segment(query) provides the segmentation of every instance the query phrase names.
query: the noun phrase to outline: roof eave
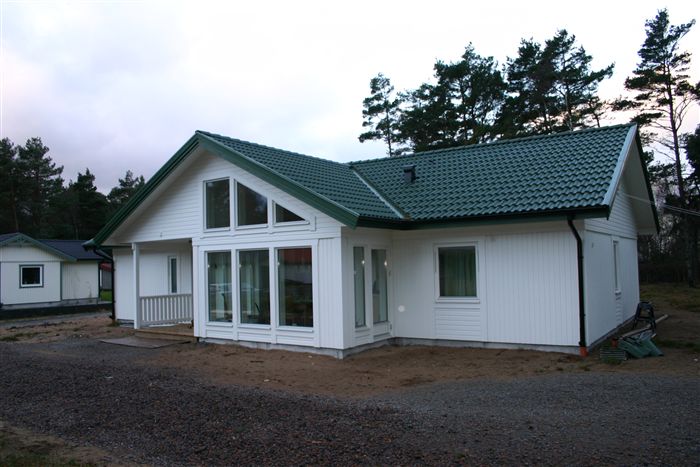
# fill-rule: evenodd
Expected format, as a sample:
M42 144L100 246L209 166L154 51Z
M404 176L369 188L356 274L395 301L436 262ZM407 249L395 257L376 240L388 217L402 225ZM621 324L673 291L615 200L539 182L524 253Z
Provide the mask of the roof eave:
M18 233L0 242L0 246L4 246L13 242L17 240L18 238L38 248L48 252L66 260L70 262L76 262L77 258L64 252L54 248L40 241L21 233Z
M609 207L604 205L598 205L574 208L567 208L535 212L510 213L446 218L440 218L425 220L401 220L360 218L357 227L379 228L399 230L412 230L451 227L459 227L489 224L497 224L531 222L558 221L572 218L579 219L607 217L609 212Z

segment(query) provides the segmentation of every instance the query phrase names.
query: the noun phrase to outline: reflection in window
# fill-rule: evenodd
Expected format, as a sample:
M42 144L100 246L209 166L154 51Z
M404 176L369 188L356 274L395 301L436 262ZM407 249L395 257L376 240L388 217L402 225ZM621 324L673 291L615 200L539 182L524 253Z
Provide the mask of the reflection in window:
M231 267L231 252L207 252L208 301L209 321L222 322L232 322Z
M264 196L237 182L237 218L239 226L267 224L267 198Z
M372 279L373 313L374 323L384 322L388 320L388 304L387 281L387 269L388 265L387 260L386 250L381 249L371 250L372 268Z
M355 326L360 327L365 326L366 322L365 309L365 276L364 267L365 263L364 254L364 247L359 247L355 246L353 250L354 280L355 315Z
M221 180L209 181L205 182L205 204L206 218L205 225L206 229L223 228L230 226L229 179L223 179Z
M240 304L240 315L241 323L248 324L270 324L269 254L267 250L239 251L239 282Z
M300 222L305 220L293 212L277 204L275 206L275 223L296 222Z
M21 281L20 286L23 287L43 287L43 265L20 265L20 277Z
M444 247L438 248L439 278L439 288L441 297L476 297L476 255L474 246L459 246L457 247Z
M279 317L279 324L285 326L298 326L313 327L312 260L312 252L311 248L278 249Z

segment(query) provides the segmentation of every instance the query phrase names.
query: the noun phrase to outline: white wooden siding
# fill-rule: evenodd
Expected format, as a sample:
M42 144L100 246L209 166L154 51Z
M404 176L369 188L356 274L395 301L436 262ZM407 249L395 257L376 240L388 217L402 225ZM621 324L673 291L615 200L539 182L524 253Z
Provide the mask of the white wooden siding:
M636 240L616 237L592 231L586 231L584 239L584 260L586 291L585 299L586 305L587 340L590 345L620 324L618 316L618 307L621 307L623 321L633 316L639 299L639 291ZM620 279L620 294L616 296L615 287L613 251L613 241L619 241Z
M485 246L487 259L486 270L488 341L495 342L572 346L578 343L578 294L576 244L572 234L568 229L558 232L533 233L509 235L495 235L486 239Z
M393 296L392 317L393 335L399 337L539 345L576 346L578 341L578 294L576 248L574 237L565 222L487 226L468 229L449 229L400 232L391 232L392 272L390 279L390 292ZM478 298L474 300L452 301L437 298L435 248L441 244L477 244L477 276ZM343 230L347 245L344 254L344 301L346 326L353 323L354 312L351 249L361 234Z
M602 218L585 219L585 229L627 238L637 238L637 229L631 202L626 194L625 183L623 180L618 187L618 191L614 199L610 215L608 219Z
M97 298L99 295L99 270L97 261L90 261L88 262L78 262L72 263L64 262L62 266L62 296L63 300Z
M0 302L7 305L54 302L61 300L61 258L33 245L7 245L0 248ZM43 265L43 287L20 287L20 265Z
M259 241L261 236L274 235L278 237L283 235L308 237L310 232L314 232L314 236L326 236L329 232L339 236L340 224L335 220L289 195L285 192L219 157L203 151L198 151L191 155L193 159L189 164L186 171L171 176L160 190L152 195L153 199L143 208L134 212L125 225L117 230L110 241L114 243L125 243L154 241L189 238L198 239L200 244L205 244L209 241L231 241L231 237L247 237L249 241ZM205 180L227 178L238 181L268 198L270 215L273 201L305 218L310 223L302 225L270 225L266 227L237 229L233 227L235 223L235 188L231 192L231 228L208 233L203 229L204 185Z
M318 273L319 309L317 326L320 340L320 347L327 348L344 348L343 341L343 325L344 321L343 308L341 246L340 236L335 238L319 240L318 255Z
M115 315L118 320L133 321L135 316L133 307L134 299L133 281L132 279L133 265L132 252L130 248L113 249L113 259L114 265L113 278L114 280L113 289L115 304Z
M7 305L16 304L22 304L56 302L61 300L61 282L60 278L61 270L61 263L58 261L42 261L30 260L32 261L10 262L5 261L0 264L0 302ZM20 265L39 265L43 266L43 287L20 287Z

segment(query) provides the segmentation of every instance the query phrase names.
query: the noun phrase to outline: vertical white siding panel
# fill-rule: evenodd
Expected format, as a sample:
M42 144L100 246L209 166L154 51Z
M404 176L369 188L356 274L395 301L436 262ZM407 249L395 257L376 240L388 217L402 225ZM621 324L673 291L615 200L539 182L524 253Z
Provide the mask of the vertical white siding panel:
M88 262L64 263L62 274L62 297L64 300L75 299L80 299L97 298L99 294L99 274L98 263L95 261Z
M319 312L320 321L318 329L320 336L320 346L326 348L343 348L343 313L341 256L342 252L340 238L323 239L319 240L318 254L319 300Z
M576 244L569 231L496 236L487 241L488 253L487 299L489 304L489 325L488 340L494 342L529 344L575 345L577 341L577 285L575 264L569 260L576 257Z
M586 230L584 237L585 298L586 308L587 340L588 344L592 343L616 327L614 282L612 236Z
M114 270L115 312L117 320L134 320L134 312L132 304L133 299L132 260L132 253L130 248L119 249L113 249Z

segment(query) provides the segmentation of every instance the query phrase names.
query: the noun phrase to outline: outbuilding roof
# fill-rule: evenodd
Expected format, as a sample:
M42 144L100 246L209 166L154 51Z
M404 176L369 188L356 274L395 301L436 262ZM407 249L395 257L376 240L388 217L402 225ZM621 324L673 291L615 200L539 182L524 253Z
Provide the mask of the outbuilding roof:
M91 242L100 245L182 160L200 146L263 179L353 228L359 226L408 229L488 219L502 220L515 217L579 216L604 217L608 215L626 157L633 145L641 152L636 125L626 124L431 151L396 157L341 163L291 152L202 131L198 131L110 221ZM646 170L642 163L646 186L653 212L656 216ZM403 171L407 166L415 170L415 180L407 181Z
M0 234L0 246L23 244L30 245L55 255L71 262L75 261L94 260L101 261L104 259L92 251L86 251L83 246L85 240L69 240L35 239L25 234L16 232L14 233Z

